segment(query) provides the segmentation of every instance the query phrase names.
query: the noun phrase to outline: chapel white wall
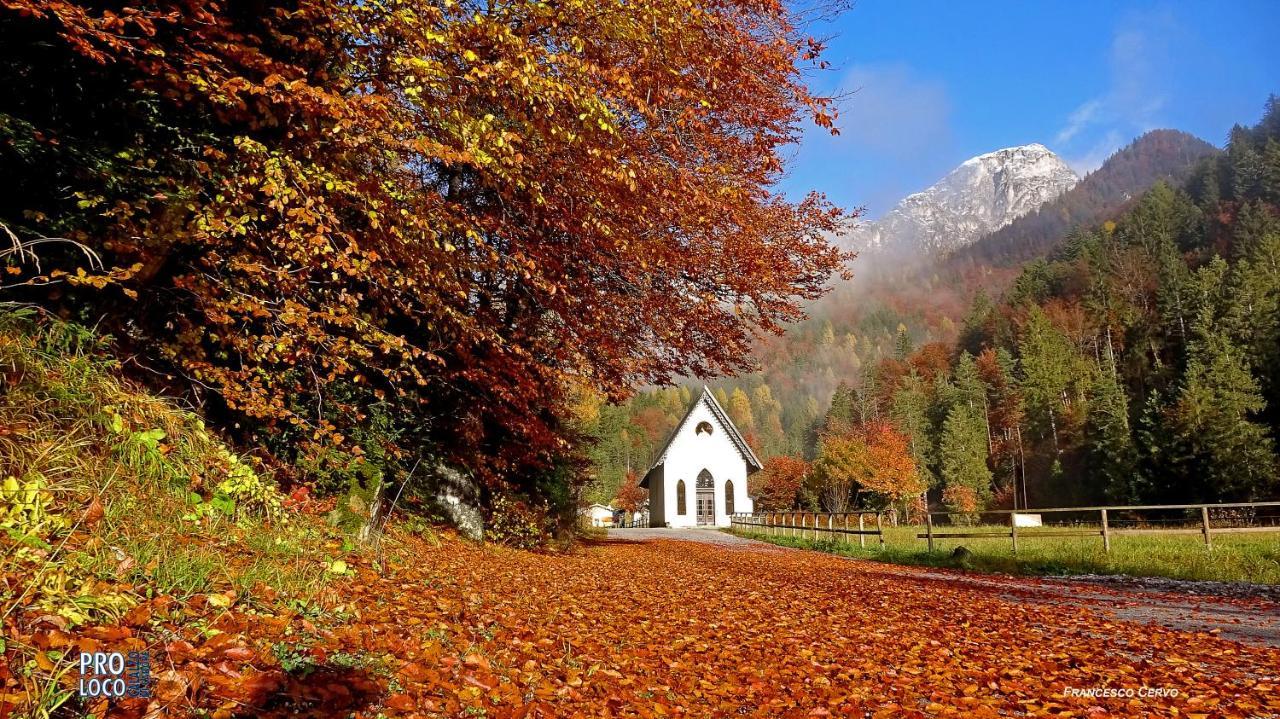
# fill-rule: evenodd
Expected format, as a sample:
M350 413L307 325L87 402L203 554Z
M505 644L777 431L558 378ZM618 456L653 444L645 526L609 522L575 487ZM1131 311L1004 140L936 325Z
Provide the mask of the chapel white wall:
M651 494L651 525L656 526L691 527L697 526L696 501L696 478L704 468L712 474L714 482L715 525L725 527L729 526L729 516L725 511L725 481L733 481L734 513L752 512L753 508L747 492L747 465L726 431L715 418L705 402L699 402L683 425L668 449L665 464L661 467L664 477L664 495L660 504ZM676 482L682 478L685 482L685 515L678 514L676 504L677 495ZM696 435L695 428L704 420L714 427L711 435ZM653 518L653 507L663 505L664 516L660 520Z

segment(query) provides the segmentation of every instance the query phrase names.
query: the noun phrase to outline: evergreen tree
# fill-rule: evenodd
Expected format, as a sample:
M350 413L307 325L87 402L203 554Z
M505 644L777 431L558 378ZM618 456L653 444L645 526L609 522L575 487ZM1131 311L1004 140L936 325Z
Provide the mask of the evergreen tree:
M831 403L824 417L823 432L841 432L846 431L853 426L857 414L855 406L855 397L853 388L846 382L841 381L837 386L832 396Z
M1218 172L1218 163L1213 159L1207 159L1200 162L1192 172L1187 185L1188 191L1201 209L1207 213L1215 213L1221 200L1221 179Z
M1242 205L1235 219L1232 232L1234 255L1238 257L1249 257L1266 236L1280 231L1280 218L1272 214L1261 200Z
M1173 436L1172 477L1178 480L1178 485L1168 487L1167 497L1198 501L1246 500L1266 496L1274 489L1276 464L1272 438L1266 427L1252 419L1266 406L1243 353L1219 326L1209 303L1204 303L1195 320L1187 365L1178 395L1166 414Z
M929 487L937 486L935 454L936 443L932 424L929 419L928 413L930 402L925 383L913 370L904 379L892 398L891 414L896 427L907 436L911 455L921 476Z
M1231 132L1227 152L1231 181L1231 192L1234 199L1241 201L1251 200L1260 193L1264 173L1263 158L1254 145L1250 131L1237 124Z
M958 343L960 349L976 355L984 348L994 343L994 339L991 325L995 308L984 289L979 289L963 322Z
M913 348L912 341L908 329L905 325L900 323L897 328L895 343L895 358L902 361L911 355Z
M1222 324L1236 343L1242 347L1262 386L1271 426L1275 427L1280 421L1280 230L1260 238L1249 254L1232 267L1229 277L1229 301Z
M1055 328L1039 306L1032 306L1019 348L1020 362L1022 373L1022 391L1030 419L1039 426L1042 432L1051 436L1055 454L1060 454L1059 430L1062 405L1073 379L1073 366L1078 360L1075 350L1068 338Z
M1103 363L1090 386L1085 434L1088 451L1087 464L1091 477L1110 501L1120 503L1136 503L1147 491L1137 471L1137 455L1130 426L1128 400L1119 379L1113 355L1107 352L1103 357Z
M954 373L954 386L958 394L956 400L966 404L980 416L982 420L984 432L987 438L988 452L991 448L988 388L979 374L974 357L967 352L963 352L957 361Z
M1272 204L1280 205L1280 140L1272 137L1267 139L1263 153L1262 164L1262 197Z
M981 505L990 500L992 476L987 464L988 448L985 426L981 411L964 402L958 402L950 410L943 425L939 451L942 482L947 487L962 487L972 491Z

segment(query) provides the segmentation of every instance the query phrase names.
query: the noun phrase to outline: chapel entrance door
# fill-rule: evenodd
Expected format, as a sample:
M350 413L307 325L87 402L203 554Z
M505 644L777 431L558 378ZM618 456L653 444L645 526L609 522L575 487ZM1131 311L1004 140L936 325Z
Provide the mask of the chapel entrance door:
M705 469L698 475L696 483L696 495L697 525L714 525L715 521L714 484L711 474Z

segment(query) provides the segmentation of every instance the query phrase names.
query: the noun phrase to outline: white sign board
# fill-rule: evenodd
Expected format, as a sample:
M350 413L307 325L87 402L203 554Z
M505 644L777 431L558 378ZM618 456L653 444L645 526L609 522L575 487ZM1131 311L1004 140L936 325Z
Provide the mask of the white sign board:
M1039 527L1043 526L1041 514L1013 513L1013 526L1018 527Z

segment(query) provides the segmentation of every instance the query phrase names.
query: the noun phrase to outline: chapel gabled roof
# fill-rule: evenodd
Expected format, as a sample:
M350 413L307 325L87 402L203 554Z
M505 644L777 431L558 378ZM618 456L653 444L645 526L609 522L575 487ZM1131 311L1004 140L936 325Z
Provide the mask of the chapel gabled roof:
M654 471L665 462L669 450L674 440L680 433L697 407L705 402L714 417L747 464L749 474L759 470L763 465L712 393L708 387L704 385L701 395L690 407L668 437L655 461L640 482L639 486L648 488L650 478Z

